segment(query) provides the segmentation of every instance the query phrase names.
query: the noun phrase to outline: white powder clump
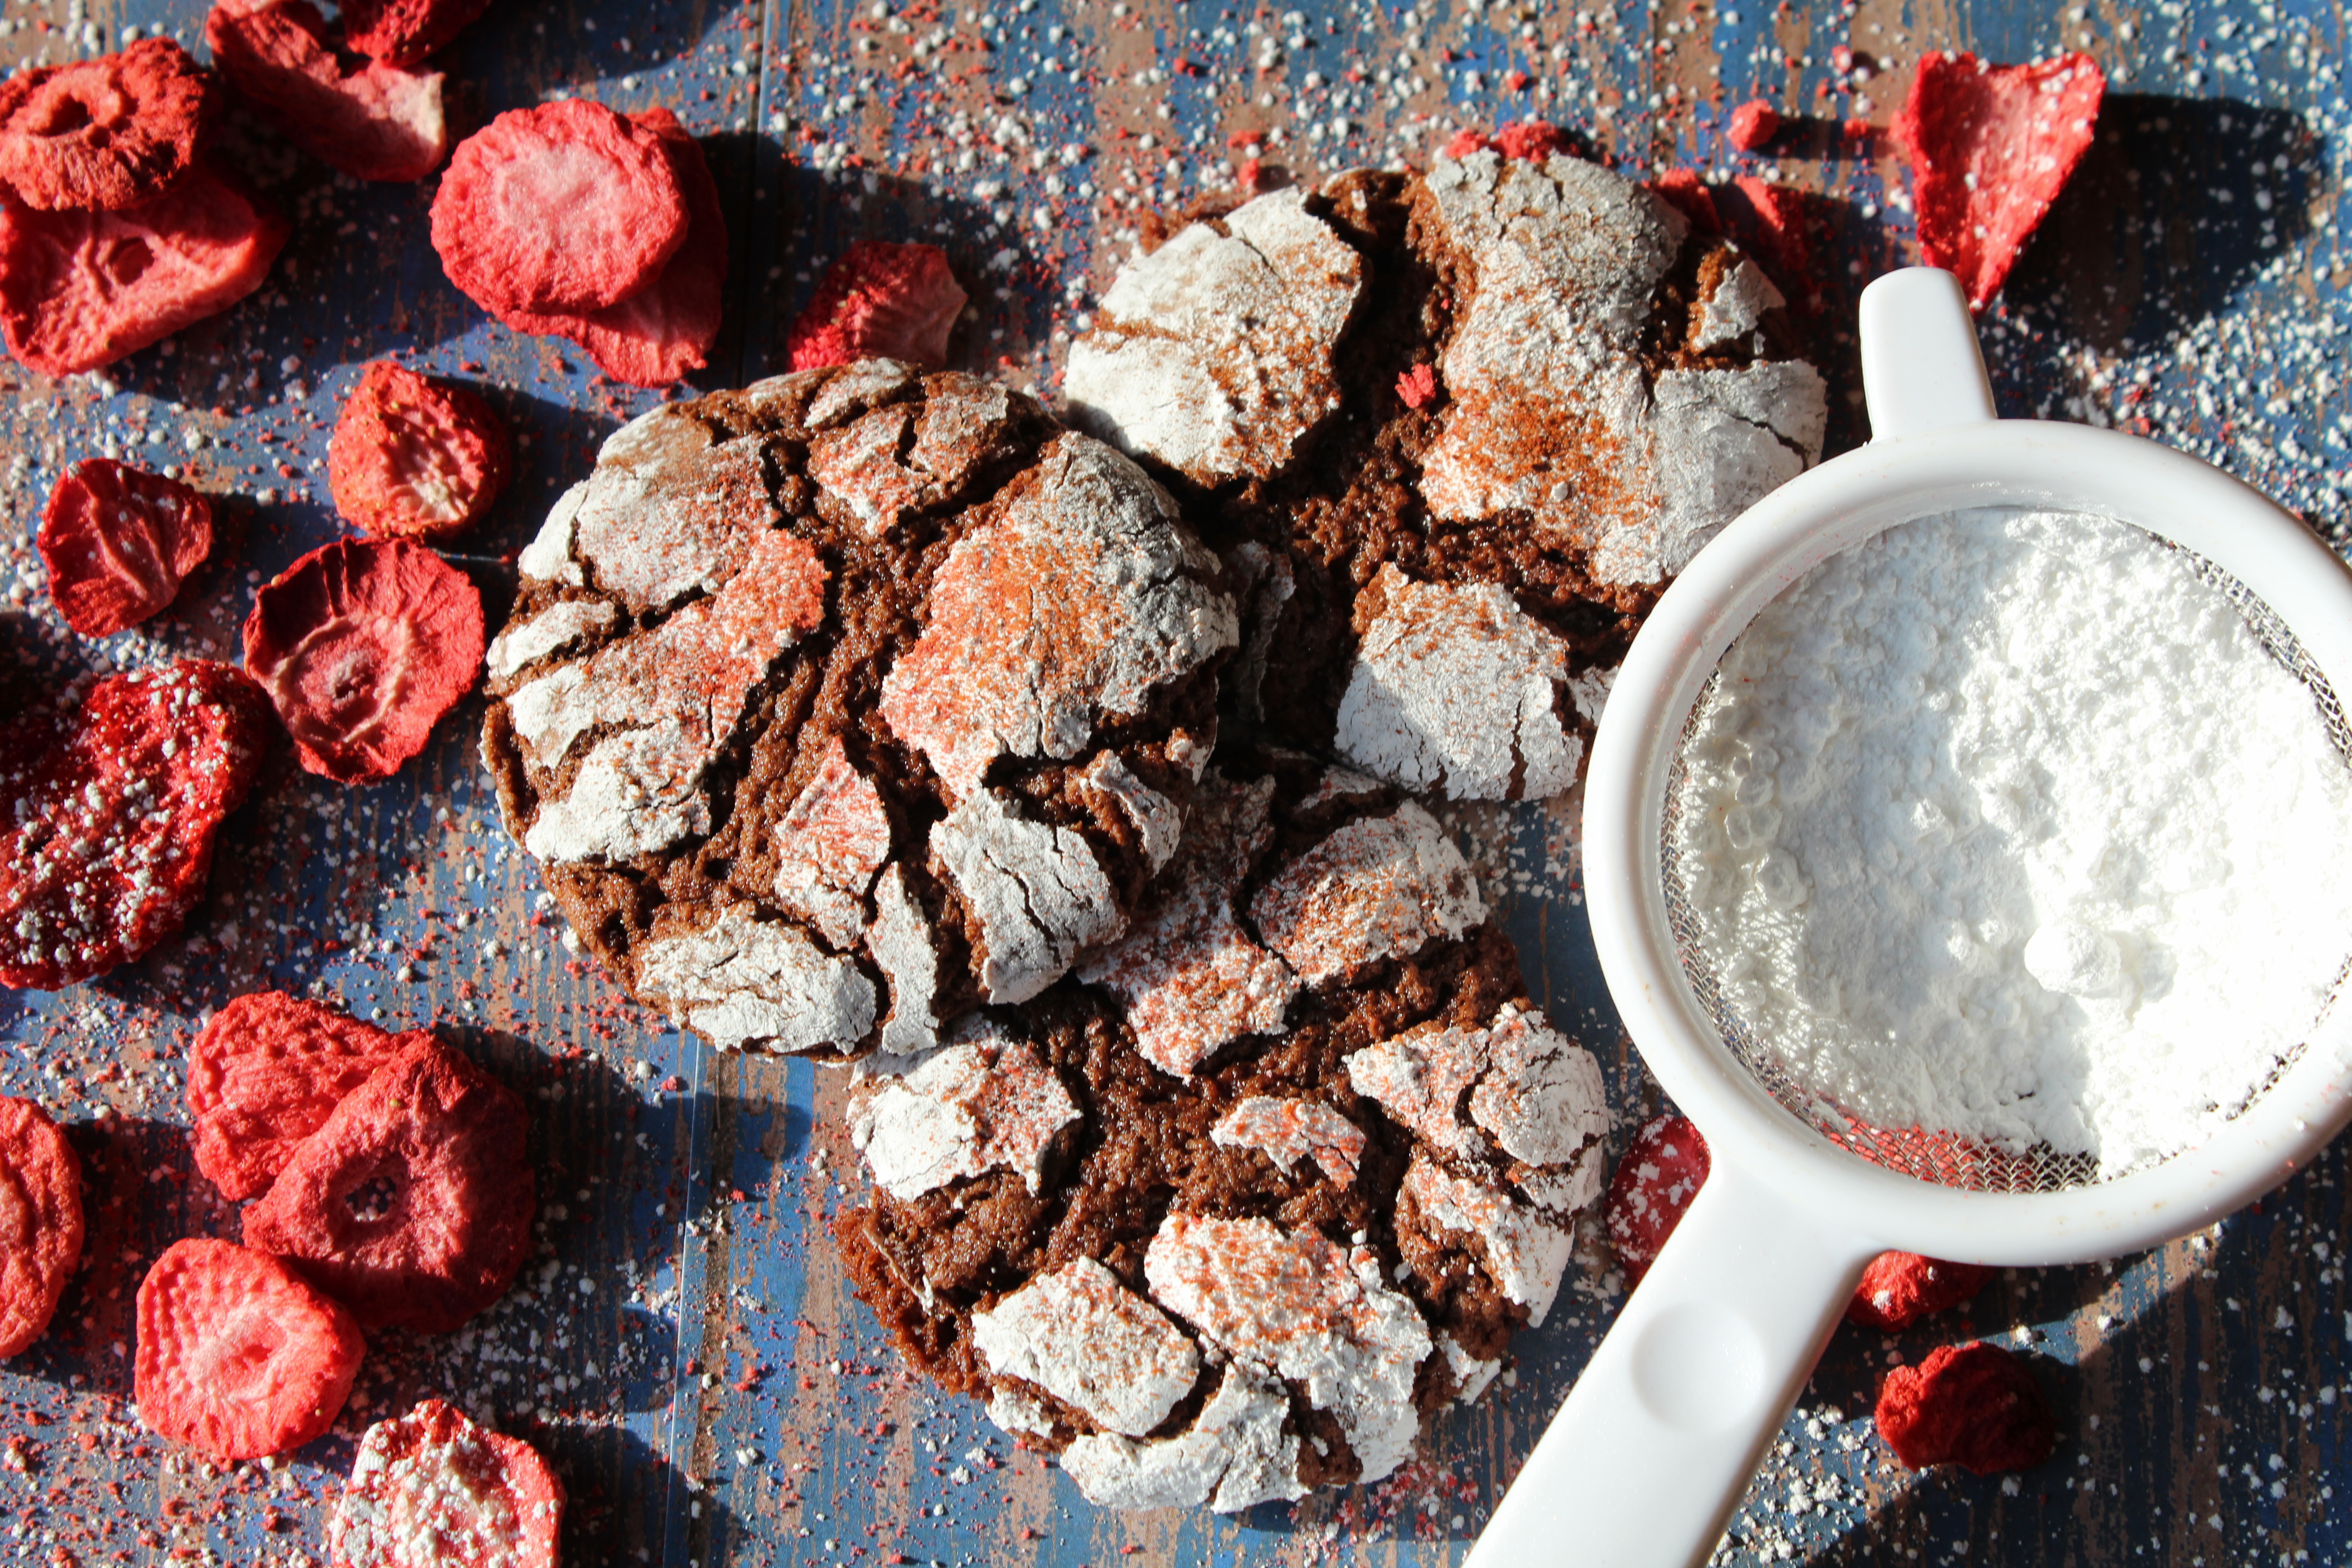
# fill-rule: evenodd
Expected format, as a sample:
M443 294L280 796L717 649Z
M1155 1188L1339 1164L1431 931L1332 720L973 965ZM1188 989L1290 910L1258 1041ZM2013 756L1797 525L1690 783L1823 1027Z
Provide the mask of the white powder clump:
M2267 654L2241 614L2179 554L2133 526L2084 515L1980 509L1905 523L1824 563L1761 614L1728 651L1687 743L1675 858L1697 931L1691 944L1717 975L1726 1000L1807 1089L1874 1124L2095 1157L2102 1177L2153 1163L2199 1143L2245 1104L2282 1056L2309 1034L2352 947L2352 780L2306 687Z

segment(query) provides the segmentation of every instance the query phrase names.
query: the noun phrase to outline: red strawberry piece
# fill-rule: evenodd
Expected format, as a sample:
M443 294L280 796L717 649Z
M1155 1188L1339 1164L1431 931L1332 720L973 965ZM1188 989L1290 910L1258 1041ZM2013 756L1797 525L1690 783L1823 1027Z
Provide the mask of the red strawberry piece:
M1706 1142L1691 1121L1665 1114L1646 1122L1619 1163L1604 1201L1603 1216L1609 1237L1630 1283L1638 1283L1662 1249L1708 1174L1710 1160Z
M618 304L583 314L519 312L501 318L519 331L565 336L581 345L605 374L633 385L663 386L702 366L720 327L728 247L726 224L716 187L698 143L666 109L656 107L631 116L633 121L658 136L688 201L689 237L650 286Z
M250 789L268 738L267 705L260 692L234 668L207 661L185 662L102 680L70 725L45 716L28 717L0 734L0 798L13 803L13 813L0 819L0 985L55 990L140 957L179 929L205 889L216 831Z
M205 495L182 483L103 458L79 462L63 475L48 497L37 546L50 577L52 597L72 628L85 637L107 637L149 618L172 604L185 578L208 556L214 539L214 510Z
M1419 409L1435 398L1438 384L1434 367L1428 363L1417 363L1399 375L1396 384L1397 395L1408 408Z
M944 252L932 246L870 241L856 244L829 269L789 331L788 343L792 369L798 372L852 363L863 358L887 358L935 366L945 360L950 334L969 297L953 277Z
M1698 172L1685 167L1667 171L1650 184L1651 191L1683 216L1698 233L1712 236L1723 233L1723 222L1714 201L1710 186Z
M23 1099L0 1097L0 1358L15 1356L38 1339L49 1324L62 1292L79 1266L84 1236L79 1161L61 1132L40 1106Z
M1575 150L1569 133L1557 125L1538 120L1528 120L1499 128L1496 133L1495 145L1505 157L1530 162L1542 162L1558 153L1573 153Z
M194 1122L193 1144L199 1170L228 1198L240 1201L263 1194L306 1139L326 1121L337 1105L404 1049L432 1037L424 1032L391 1034L315 1001L272 992L239 996L226 1004L198 1035L190 1050L186 1097Z
M205 1237L176 1241L152 1266L138 1289L135 1385L141 1420L154 1432L228 1460L273 1455L299 1447L326 1432L345 1402L363 1353L365 1339L352 1314L274 1258L228 1242Z
M1957 1463L1979 1475L2030 1468L2047 1460L2055 1447L2055 1421L2044 1394L2022 1362L1997 1345L1976 1342L1935 1349L1920 1364L1890 1370L1874 1409L1877 1426L1906 1468L1919 1469L1941 1463Z
M298 1150L263 1197L245 1212L245 1242L278 1256L350 1306L365 1326L396 1325L439 1332L456 1328L502 1295L529 1248L535 1188L526 1150L529 1113L520 1099L454 1050L430 1038L407 1046L347 1098Z
M328 1523L328 1542L335 1568L554 1568L565 1491L545 1460L527 1442L488 1431L440 1399L426 1399L404 1415L372 1426L361 1440L349 1483Z
M402 67L414 66L444 46L484 11L489 0L347 0L339 7L351 47L387 64Z
M259 109L290 140L340 172L365 181L413 182L427 176L447 154L450 143L443 106L443 77L361 58L333 48L323 16L307 0L267 0L263 5L216 5L208 16L205 33L217 67L238 94Z
M22 70L0 86L0 175L24 202L42 210L113 211L142 205L164 195L192 168L214 104L209 81L178 43L158 37L140 41L120 53L87 61Z
M1980 1266L1941 1261L1906 1252L1886 1252L1875 1258L1866 1268L1845 1316L1850 1321L1887 1331L1907 1329L1925 1317L1946 1311L1974 1297L1990 1278L1993 1270Z
M502 113L457 148L431 208L432 241L452 282L492 313L590 311L625 300L652 284L688 235L688 209L675 169L658 134L592 100L568 100Z
M11 354L34 370L52 375L71 374L107 364L231 306L258 288L291 231L287 222L257 196L210 169L198 166L160 199L140 207L115 212L38 211L0 193L0 326Z
M1732 112L1727 132L1727 140L1732 147L1743 152L1754 152L1767 144L1781 130L1780 115L1770 103L1759 99L1742 103Z
M1443 150L1443 157L1454 160L1464 159L1480 152L1492 150L1495 144L1493 139L1484 132L1475 129L1466 129L1455 133L1448 142Z
M308 770L344 784L372 783L389 777L423 748L434 725L470 689L479 671L485 646L482 600L473 583L430 550L404 540L343 540L303 555L259 591L243 631L246 667L268 693Z
M511 448L505 423L483 398L469 389L434 381L393 363L373 362L344 405L328 450L330 482L339 511L351 525L374 536L440 541L469 529L487 513L508 480Z
M1753 257L1801 310L1811 310L1815 296L1811 224L1803 193L1793 188L1742 174L1710 192L1727 234Z
M1957 273L1973 306L1980 309L1997 293L2023 247L2089 147L2105 84L2103 73L2091 56L2077 53L2031 65L1987 66L1971 54L1930 53L1922 58L1908 98L1892 130L1910 164L1921 254L1926 262Z

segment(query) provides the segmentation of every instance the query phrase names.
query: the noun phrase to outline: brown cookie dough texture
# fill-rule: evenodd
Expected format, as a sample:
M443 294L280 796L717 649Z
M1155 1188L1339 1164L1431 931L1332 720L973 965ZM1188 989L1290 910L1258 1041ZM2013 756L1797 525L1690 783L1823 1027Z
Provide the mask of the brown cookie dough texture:
M856 1287L919 1369L984 1402L997 1424L1052 1451L1092 1501L1127 1509L1202 1505L1226 1511L1391 1473L1408 1457L1424 1415L1486 1387L1515 1330L1544 1320L1567 1267L1578 1213L1598 1195L1607 1110L1598 1064L1526 1002L1512 946L1492 921L1470 868L1430 815L1364 776L1278 754L1238 753L1205 775L1184 840L1130 930L1030 1004L971 1016L952 1042L916 1058L877 1058L862 1068L851 1123L875 1191L835 1223Z
M1026 1000L1124 929L1143 887L1175 854L1185 807L1214 740L1215 675L1238 630L1222 568L1182 523L1168 493L1101 441L1061 430L1032 400L982 379L871 360L662 406L615 433L520 557L522 594L486 659L493 701L483 741L508 826L536 858L578 933L634 994L719 1047L841 1056L933 1047L943 1022L977 1003Z
M1795 348L1784 301L1762 271L1727 242L1693 237L1681 216L1638 184L1564 153L1538 163L1485 153L1441 162L1425 176L1360 173L1254 199L1219 218L1196 222L1120 271L1069 357L1065 391L1077 422L1202 493L1215 515L1211 534L1253 581L1252 623L1234 686L1239 712L1405 787L1478 799L1547 797L1573 784L1616 659L1654 595L1729 518L1820 458L1826 388ZM1416 374L1429 378L1416 407L1398 388Z

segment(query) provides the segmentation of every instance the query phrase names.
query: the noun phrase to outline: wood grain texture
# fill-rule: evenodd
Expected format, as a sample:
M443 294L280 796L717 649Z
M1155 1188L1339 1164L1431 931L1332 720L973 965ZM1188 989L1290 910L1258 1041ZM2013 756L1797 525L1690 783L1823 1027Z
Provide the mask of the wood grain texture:
M634 1006L569 946L528 862L506 842L471 749L477 699L390 784L344 791L279 764L228 830L209 899L185 936L142 963L64 994L0 993L0 1089L36 1096L70 1124L91 1182L90 1258L48 1338L0 1373L0 1563L321 1562L324 1512L364 1421L437 1393L547 1447L573 1491L565 1550L577 1564L1444 1563L1457 1561L1614 1310L1605 1258L1580 1259L1553 1321L1521 1342L1513 1385L1433 1424L1413 1462L1385 1484L1231 1518L1097 1511L1053 1468L907 1375L845 1283L824 1222L856 1188L837 1073L713 1056ZM574 90L627 110L664 102L705 139L732 234L728 323L703 388L780 369L788 324L824 265L855 237L926 238L946 246L974 296L958 357L1052 394L1063 346L1150 211L1228 184L1248 158L1298 175L1427 153L1459 127L1540 113L1575 126L1623 168L1730 167L1717 134L1728 105L1761 91L1792 121L1770 158L1736 163L1811 192L1840 239L1821 259L1832 370L1852 361L1833 325L1864 278L1909 256L1885 137L1848 141L1838 121L1888 122L1924 47L1972 47L1999 59L2086 47L2117 75L2098 145L1989 320L1988 349L2005 410L2132 424L2227 462L2342 540L2343 397L2328 334L2352 323L2338 228L2343 17L2316 0L2175 6L1935 0L1647 6L1123 4L495 4L442 59L462 121ZM2352 1559L2347 1421L2346 1160L2340 1145L2252 1211L2158 1254L1999 1279L1963 1317L1894 1339L1842 1330L1736 1522L1725 1560L2126 1566ZM255 300L94 377L0 376L6 641L47 681L186 652L229 655L255 584L339 531L321 482L327 430L364 361L392 352L484 389L526 439L517 486L461 557L500 611L515 551L615 425L656 399L598 378L566 344L509 334L448 287L425 236L431 186L354 186L248 127L226 143L298 225L277 274ZM200 1018L232 994L269 984L315 992L394 1026L436 1021L530 1097L547 1215L518 1291L474 1329L439 1341L385 1335L338 1431L283 1465L215 1471L143 1434L130 1405L131 1299L147 1263L177 1236L236 1231L186 1156L180 1064ZM231 543L161 622L101 645L73 639L47 602L28 541L58 470L108 449L174 464L237 503ZM1866 1418L1885 1367L1967 1332L2021 1334L2061 1413L2058 1456L2012 1481L1896 1470ZM1536 994L1606 1062L1624 1137L1656 1103L1601 988L1575 886L1576 818L1530 808L1457 818L1502 894ZM202 6L172 3L9 5L0 59L58 59L160 27L196 43ZM1827 91L1838 47L1873 74ZM1864 434L1848 401L1836 438Z

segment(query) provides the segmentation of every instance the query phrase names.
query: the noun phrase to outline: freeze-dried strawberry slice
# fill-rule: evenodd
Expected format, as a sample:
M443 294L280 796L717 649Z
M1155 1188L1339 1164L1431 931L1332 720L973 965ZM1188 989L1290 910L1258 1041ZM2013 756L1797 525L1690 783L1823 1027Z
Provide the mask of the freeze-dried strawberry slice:
M1906 1329L1923 1318L1948 1310L1976 1296L1993 1273L1986 1267L1937 1260L1906 1252L1881 1253L1866 1268L1846 1313L1847 1321L1888 1331Z
M260 197L208 168L197 167L158 201L120 212L37 211L0 192L0 326L11 354L36 371L58 376L99 368L229 307L259 287L291 229Z
M60 478L47 504L37 543L51 581L51 596L72 628L85 637L106 637L145 620L171 605L185 578L208 556L214 539L214 512L207 498L184 484L104 458L77 463Z
M415 65L444 46L485 10L488 0L347 0L339 7L350 47L387 64L404 67Z
M417 72L336 51L322 16L309 0L268 0L263 5L216 5L208 16L205 33L216 64L230 84L297 144L343 174L373 182L414 182L439 166L450 149L440 72Z
M230 1242L193 1237L176 1242L156 1260L138 1289L135 1384L140 1417L150 1429L226 1460L261 1457L298 1447L326 1432L343 1405L362 1360L365 1339L351 1313L275 1258Z
M1892 130L1910 164L1922 259L1958 274L1973 306L1981 309L1997 293L2023 247L2089 147L2105 84L2100 67L2089 55L2076 53L2030 65L1988 66L1972 55L1932 52L1922 58L1908 98Z
M868 241L854 245L827 272L789 331L788 345L793 370L804 371L847 363L865 358L888 358L935 367L945 360L950 334L969 297L954 279L944 252L932 246Z
M1630 1284L1638 1282L1661 1251L1709 1173L1710 1160L1706 1142L1693 1122L1677 1116L1659 1116L1644 1125L1619 1163L1604 1201L1603 1215L1607 1233Z
M486 514L507 482L511 447L504 422L483 398L469 389L434 381L397 364L381 361L371 363L344 405L329 448L330 483L339 511L350 524L372 535L436 541L449 538L471 527Z
M404 1048L433 1037L425 1032L388 1033L315 1001L272 991L238 996L224 1005L197 1036L189 1052L187 1099L194 1123L193 1144L199 1169L228 1198L244 1201L265 1191L307 1138L324 1123L339 1103Z
M565 1490L544 1459L526 1442L486 1430L441 1400L426 1399L404 1415L371 1426L359 1445L349 1482L330 1520L327 1539L335 1568L554 1568Z
M456 1328L503 1294L528 1249L534 1208L533 1174L527 1158L528 1111L518 1097L455 1051L428 1037L405 1047L341 1103L294 1154L265 1195L245 1212L246 1243L278 1256L349 1306L365 1326L401 1325L437 1332Z
M0 1358L14 1356L36 1342L47 1328L64 1288L78 1268L84 1236L79 1161L59 1130L40 1107L26 1100L0 1097Z
M1906 1468L1918 1469L1940 1463L1958 1463L1978 1474L2030 1468L2049 1458L2056 1440L2055 1422L2045 1395L2022 1362L1997 1345L1978 1342L1935 1349L1917 1367L1899 1366L1889 1372L1875 1407L1876 1426Z
M193 167L214 101L209 81L178 43L161 37L142 40L121 52L91 60L21 71L0 86L0 175L24 202L43 210L112 211L141 205L163 195Z
M479 590L430 550L404 540L343 540L303 555L258 592L243 632L246 667L268 693L308 770L344 784L372 783L389 777L423 748L434 725L473 686L486 646Z
M631 116L633 122L658 135L686 197L689 217L688 237L650 286L620 303L585 314L513 312L501 318L518 331L564 336L580 344L605 374L634 385L664 386L702 365L720 326L728 247L726 224L718 192L698 143L666 109L656 107Z
M203 893L219 824L245 799L268 735L266 701L251 682L231 667L207 661L184 661L166 668L111 678L97 685L72 723L32 716L0 732L0 799L13 803L13 812L0 818L0 984L55 990L143 954L178 930Z
M592 311L617 303L650 286L688 237L688 211L679 180L658 134L592 100L569 100L504 112L457 147L432 206L432 241L452 282L492 313Z

